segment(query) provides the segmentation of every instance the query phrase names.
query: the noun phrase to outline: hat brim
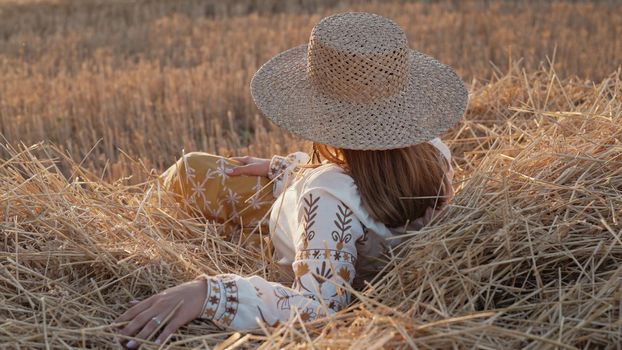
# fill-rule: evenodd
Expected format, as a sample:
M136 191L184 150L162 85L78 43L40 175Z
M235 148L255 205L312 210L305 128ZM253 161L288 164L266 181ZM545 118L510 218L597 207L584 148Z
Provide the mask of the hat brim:
M390 97L367 103L358 103L343 101L327 96L314 87L307 75L307 43L285 51L274 57L262 66L254 75L251 82L251 94L257 106L265 116L279 126L300 137L323 144L347 149L366 150L380 150L400 148L431 140L451 128L464 114L468 100L468 93L462 81L451 68L426 55L414 50L409 51L411 73L407 84L400 92Z

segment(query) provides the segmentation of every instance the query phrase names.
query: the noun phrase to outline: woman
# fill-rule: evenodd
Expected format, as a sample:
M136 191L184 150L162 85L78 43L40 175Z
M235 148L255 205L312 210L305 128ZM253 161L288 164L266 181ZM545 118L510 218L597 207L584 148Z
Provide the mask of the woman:
M213 220L255 225L265 223L264 214L269 213L268 223L276 257L294 274L291 287L255 276L245 277L230 274L200 277L195 280L169 289L134 305L116 321L128 323L119 333L143 340L162 327L155 343L160 343L179 327L196 318L208 319L221 326L239 330L257 329L259 321L273 326L297 314L305 321L331 314L349 305L352 284L371 275L381 267L384 256L397 240L387 238L425 225L436 210L440 210L452 196L450 154L448 149L436 136L448 130L464 113L468 95L464 85L452 69L427 56L409 48L403 30L393 22L380 16L366 13L343 13L324 19L313 28L309 43L281 53L259 69L251 81L252 96L258 107L269 119L294 134L314 142L313 162L308 166L309 156L299 151L286 157L275 156L271 160L248 157L227 159L203 153L187 154L163 175L165 183L185 208ZM259 190L272 180L272 198ZM131 348L138 345L135 340L124 345Z

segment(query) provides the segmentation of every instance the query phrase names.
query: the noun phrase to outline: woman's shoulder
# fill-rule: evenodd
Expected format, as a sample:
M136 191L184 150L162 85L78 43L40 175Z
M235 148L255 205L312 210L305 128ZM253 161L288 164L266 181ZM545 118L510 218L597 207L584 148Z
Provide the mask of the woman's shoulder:
M312 189L323 190L329 192L348 192L349 194L358 196L356 185L352 177L345 172L343 168L333 163L325 163L315 168L306 169L303 180L305 190L314 190Z
M301 198L311 193L327 198L330 197L345 204L352 209L361 207L362 206L359 192L353 178L339 166L333 163L324 163L318 167L305 169L299 182L296 187L300 197Z
M341 205L347 206L364 227L373 231L382 236L390 236L391 232L384 224L373 219L362 205L362 201L357 187L353 178L341 167L333 163L326 163L316 168L306 169L302 183L301 194L300 198L312 193L326 197L327 195L335 201L339 201Z
M356 213L367 219L368 215L363 208L359 192L354 180L343 168L333 163L325 163L315 168L306 169L300 190L301 198L311 193L321 196L325 198L330 197L334 201L340 202L348 207Z

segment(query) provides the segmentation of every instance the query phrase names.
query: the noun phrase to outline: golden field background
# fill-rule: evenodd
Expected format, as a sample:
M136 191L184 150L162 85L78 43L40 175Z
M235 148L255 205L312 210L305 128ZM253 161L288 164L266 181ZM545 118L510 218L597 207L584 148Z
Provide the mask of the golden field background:
M443 214L423 230L410 233L385 270L364 291L354 291L357 301L334 317L305 325L296 314L289 323L240 334L196 321L184 327L163 347L147 341L142 348L191 349L619 349L622 342L622 127L622 4L618 1L405 1L349 2L322 0L280 1L92 1L0 0L0 133L5 137L0 148L0 349L119 348L110 324L135 298L140 299L202 274L234 273L275 278L272 259L226 239L223 226L186 217L159 188L154 176L186 150L267 156L307 146L260 118L247 89L253 72L272 55L307 40L311 27L323 16L344 10L368 10L390 17L406 28L411 45L456 68L471 90L466 117L443 137L454 153L456 198Z
M262 120L250 97L249 84L252 75L260 65L278 52L307 41L311 29L323 16L342 11L355 10L371 11L392 18L406 29L411 46L454 67L467 83L484 80L507 73L509 59L521 60L526 69L536 68L548 58L555 59L554 68L561 77L576 75L597 81L613 72L622 62L622 13L619 1L572 2L556 1L427 1L338 1L334 0L176 1L149 0L127 1L5 1L0 3L0 131L10 144L48 140L56 144L108 180L131 175L133 184L143 180L142 168L162 170L185 152L200 150L228 155L250 153L263 156L295 150L301 146Z

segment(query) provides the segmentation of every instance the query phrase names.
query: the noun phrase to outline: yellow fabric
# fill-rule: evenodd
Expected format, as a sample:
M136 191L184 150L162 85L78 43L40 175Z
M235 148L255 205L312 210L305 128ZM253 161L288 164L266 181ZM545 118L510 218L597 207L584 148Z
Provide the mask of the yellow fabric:
M253 233L252 240L258 243L259 235L257 228L259 223L262 227L263 236L268 236L268 229L269 211L274 199L272 192L272 187L268 178L259 176L229 176L225 173L225 169L244 164L232 159L202 152L194 152L185 155L167 170L162 176L165 189L173 193L176 200L182 208L192 215L225 224L233 224L239 226L246 235Z

